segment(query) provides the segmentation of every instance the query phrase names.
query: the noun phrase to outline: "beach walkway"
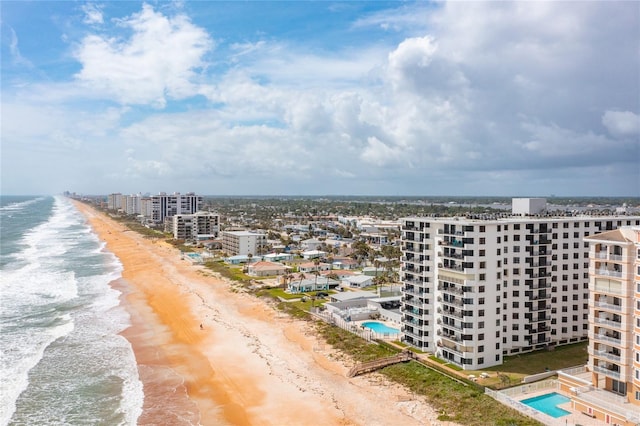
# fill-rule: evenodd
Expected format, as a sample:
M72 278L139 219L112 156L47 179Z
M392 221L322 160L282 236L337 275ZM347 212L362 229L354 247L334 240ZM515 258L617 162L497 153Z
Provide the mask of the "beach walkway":
M416 358L412 351L405 350L399 354L389 357L358 364L351 368L348 373L348 377L353 377L370 372L375 371L384 367L402 362L407 362Z

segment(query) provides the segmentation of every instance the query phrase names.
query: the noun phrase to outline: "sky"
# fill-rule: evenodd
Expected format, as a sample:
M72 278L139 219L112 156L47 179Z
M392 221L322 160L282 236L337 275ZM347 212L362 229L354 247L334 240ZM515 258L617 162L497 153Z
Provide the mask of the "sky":
M81 194L193 192L203 195L349 195L640 196L640 7L637 1L472 2L384 1L14 1L0 1L1 31L0 194L56 194L67 190Z

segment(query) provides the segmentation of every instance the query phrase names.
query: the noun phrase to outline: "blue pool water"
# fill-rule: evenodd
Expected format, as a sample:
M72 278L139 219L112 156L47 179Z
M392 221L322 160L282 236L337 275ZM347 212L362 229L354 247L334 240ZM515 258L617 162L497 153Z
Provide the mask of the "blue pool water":
M362 326L370 329L377 333L386 334L398 334L400 330L393 328L389 327L382 323L378 322L363 322Z
M556 418L570 414L571 413L556 406L570 401L570 399L555 392L523 400L520 402L529 406L550 416Z

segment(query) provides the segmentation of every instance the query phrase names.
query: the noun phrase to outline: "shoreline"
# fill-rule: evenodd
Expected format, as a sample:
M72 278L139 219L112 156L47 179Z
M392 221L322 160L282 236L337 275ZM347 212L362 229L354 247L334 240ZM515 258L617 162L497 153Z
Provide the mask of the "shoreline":
M132 325L121 333L133 346L145 397L139 424L156 424L160 423L218 425L313 425L317 424L346 425L444 425L450 423L437 421L437 413L420 398L412 395L401 386L387 382L378 375L346 378L349 366L335 359L332 349L319 340L307 322L288 317L252 295L233 291L227 281L186 260L181 260L177 250L164 242L146 239L85 204L74 201L76 208L83 214L94 231L123 265L122 278L110 284L121 292L121 302L130 314Z

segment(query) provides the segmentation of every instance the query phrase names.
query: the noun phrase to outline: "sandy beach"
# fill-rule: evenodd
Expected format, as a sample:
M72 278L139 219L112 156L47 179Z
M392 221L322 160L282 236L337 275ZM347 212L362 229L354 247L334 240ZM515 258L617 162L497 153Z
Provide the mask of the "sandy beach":
M346 374L351 365L315 336L307 322L292 319L270 307L266 302L245 293L234 291L230 283L180 257L177 250L164 242L146 239L83 203L76 202L77 208L83 213L94 230L123 264L122 278L112 284L124 294L121 299L131 316L132 326L122 334L132 343L144 386L145 400L139 425L163 424L253 425L443 425L429 405L399 386L386 382L381 375L373 374L347 379Z

